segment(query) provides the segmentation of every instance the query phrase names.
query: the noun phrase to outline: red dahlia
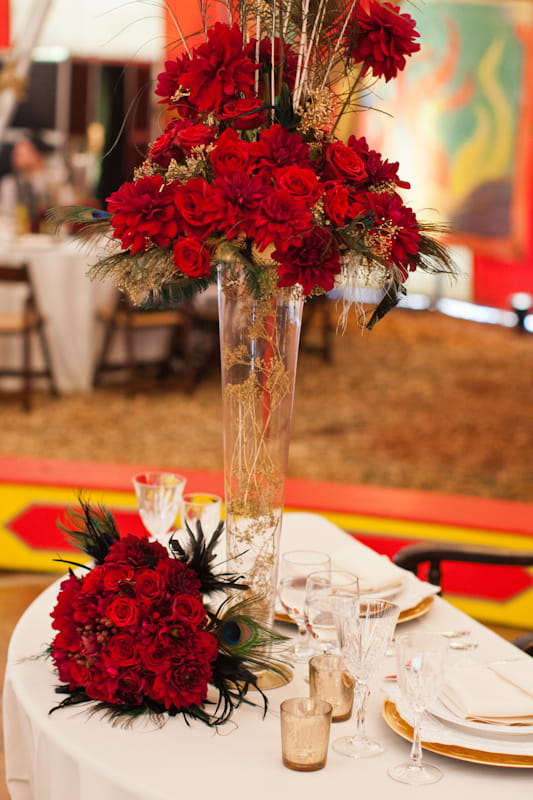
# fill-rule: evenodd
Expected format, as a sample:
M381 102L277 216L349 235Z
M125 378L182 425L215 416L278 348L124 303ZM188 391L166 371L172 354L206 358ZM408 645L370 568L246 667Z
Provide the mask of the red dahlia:
M291 244L282 251L278 250L273 253L273 258L280 263L278 270L279 279L278 284L281 288L301 284L304 294L310 294L315 287L320 287L327 291L333 288L336 276L340 271L339 254L331 232L326 228L315 227L303 237L299 246Z
M257 66L244 52L242 34L237 24L230 28L227 24L218 22L207 31L208 40L196 48L184 72L178 77L182 87L189 90L189 99L200 111L209 113L215 111L229 99L253 93L254 77Z
M167 247L178 232L174 203L174 188L170 185L164 185L161 176L155 175L141 178L134 182L126 182L107 198L108 210L112 215L111 222L114 229L114 236L122 241L122 248L130 250L131 254L136 254L145 250L152 245Z
M405 56L409 56L420 49L419 43L413 40L420 35L415 29L416 21L408 14L400 14L400 7L378 0L368 0L356 4L348 26L344 42L347 56L363 66L363 75L371 70L375 77L385 77L386 82L396 76L398 72L404 69L406 62Z

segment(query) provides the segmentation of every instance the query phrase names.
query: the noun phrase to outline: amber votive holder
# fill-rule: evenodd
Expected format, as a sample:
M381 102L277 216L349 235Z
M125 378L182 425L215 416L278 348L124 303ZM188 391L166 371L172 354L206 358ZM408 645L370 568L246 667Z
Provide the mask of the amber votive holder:
M332 705L332 722L341 722L350 718L352 711L355 681L347 670L341 655L333 654L321 654L311 658L309 662L309 676L310 696L324 700Z
M303 697L289 699L282 702L280 707L281 715L281 731L282 759L284 766L290 769L300 771L313 771L322 769L326 764L327 758L332 710L331 704L319 698Z

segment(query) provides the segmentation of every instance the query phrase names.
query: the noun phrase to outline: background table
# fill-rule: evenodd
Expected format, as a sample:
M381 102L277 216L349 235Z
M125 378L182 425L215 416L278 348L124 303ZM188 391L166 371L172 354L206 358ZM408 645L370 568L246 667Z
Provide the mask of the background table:
M70 239L62 239L40 234L27 234L2 243L2 260L11 263L25 262L29 265L40 309L46 319L46 333L49 345L54 374L60 391L65 392L78 390L85 391L91 387L94 358L101 334L96 316L96 309L111 304L115 292L114 287L108 282L91 281L86 275L93 256L80 243ZM7 311L17 309L17 299L5 292L0 301L0 310ZM2 341L2 358L16 358L15 343ZM35 358L41 355L37 346L34 351Z
M113 727L99 716L89 716L84 706L47 713L59 700L53 691L56 680L49 660L32 658L52 639L49 614L56 597L57 585L51 586L33 603L19 622L11 640L4 692L4 726L8 783L13 800L139 800L173 800L177 797L211 798L215 800L228 800L244 794L258 800L299 797L311 800L327 798L363 797L367 800L410 797L415 791L435 800L466 797L475 793L487 800L500 800L510 791L514 800L530 800L533 783L532 770L475 765L432 754L426 757L441 767L445 775L439 783L417 790L392 781L386 774L387 767L408 757L409 744L391 731L382 718L383 693L379 679L375 684L368 707L368 730L386 745L386 753L372 759L353 761L330 750L326 769L312 773L297 773L281 765L279 722L279 704L285 697L308 695L303 669L299 668L292 683L269 693L270 709L264 720L260 709L244 706L235 713L233 721L215 731L198 722L189 726L179 717L171 719L161 728L144 720L128 729ZM437 597L427 614L401 625L401 631L471 629L480 659L520 657L519 650ZM301 531L312 515L286 514L286 528ZM332 725L332 738L352 732L354 723L350 721ZM393 658L386 658L381 669L381 677L395 669ZM458 652L453 658L469 658L468 653ZM325 534L331 524L323 519ZM284 529L285 550L289 542Z

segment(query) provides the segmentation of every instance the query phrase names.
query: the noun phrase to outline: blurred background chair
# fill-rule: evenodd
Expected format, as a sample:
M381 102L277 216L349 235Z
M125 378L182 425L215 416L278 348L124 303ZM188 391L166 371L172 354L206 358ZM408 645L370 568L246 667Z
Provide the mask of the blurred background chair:
M35 378L47 378L51 395L59 395L54 378L45 330L45 320L40 311L29 268L25 262L17 265L0 264L0 284L4 300L8 289L12 291L17 300L8 300L9 308L18 309L0 312L0 338L18 339L20 346L20 357L15 361L11 360L4 365L0 365L0 376L20 378L22 382L21 396L24 410L28 412L32 409L32 396ZM32 347L35 337L39 341L44 367L34 366Z
M102 378L104 372L121 370L127 372L126 385L128 392L133 394L144 388L141 374L149 369L155 370L157 379L161 382L171 374L180 374L183 390L189 392L194 388L195 373L191 343L191 315L188 302L181 304L176 308L154 308L146 309L132 305L125 294L119 292L115 304L111 310L100 310L97 315L105 325L102 348L94 370L93 387L102 386ZM142 354L141 339L157 329L166 333L166 343L161 344L162 356L155 358L149 358ZM123 355L121 360L111 359L111 353L115 343L121 343Z
M426 580L435 585L442 586L443 566L446 562L473 563L533 568L533 550L515 550L504 548L485 546L463 545L454 543L434 542L424 542L407 546L399 550L393 557L394 563L412 572L417 576L420 566L428 564ZM533 656L533 630L514 639L514 644Z

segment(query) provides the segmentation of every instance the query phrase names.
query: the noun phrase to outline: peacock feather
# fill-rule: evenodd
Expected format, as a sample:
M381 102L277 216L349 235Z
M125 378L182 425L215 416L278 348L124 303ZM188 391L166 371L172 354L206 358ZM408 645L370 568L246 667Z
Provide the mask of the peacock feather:
M45 217L50 226L57 232L64 224L76 226L76 235L81 239L88 240L99 237L107 232L110 228L110 220L112 215L109 212L85 206L72 206L54 207L48 210Z
M72 527L67 527L58 521L58 527L66 534L70 543L93 559L95 564L102 564L112 544L120 538L120 534L117 528L113 515L102 505L94 506L84 500L80 494L79 501L81 512L73 509L67 509L67 519ZM62 559L57 559L66 563L73 563Z

